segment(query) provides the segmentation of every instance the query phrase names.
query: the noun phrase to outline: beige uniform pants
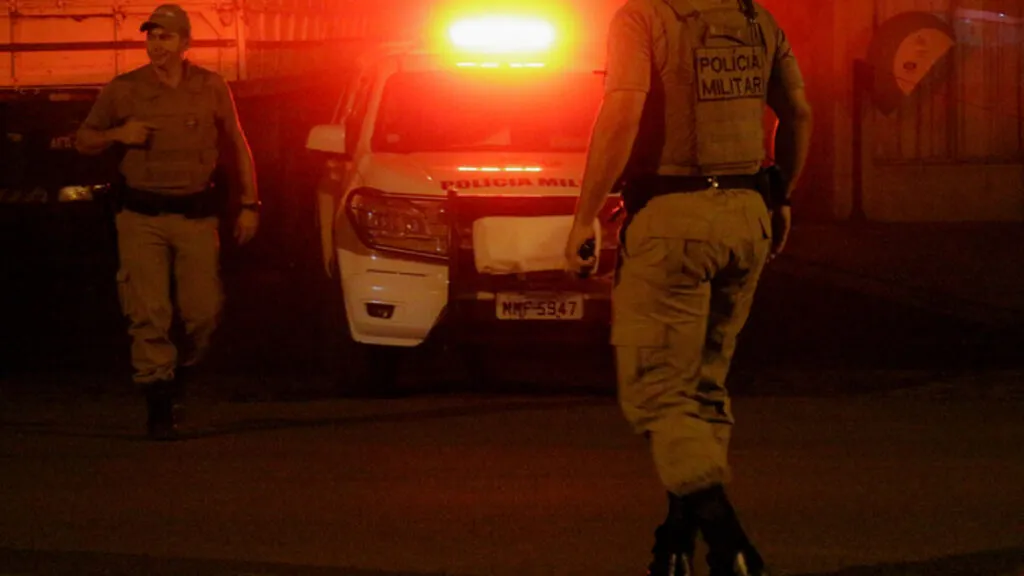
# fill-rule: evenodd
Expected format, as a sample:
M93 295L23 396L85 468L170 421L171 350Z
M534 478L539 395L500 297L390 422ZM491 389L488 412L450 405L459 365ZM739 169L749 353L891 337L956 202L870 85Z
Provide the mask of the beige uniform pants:
M637 432L647 435L657 471L667 490L681 496L729 480L727 454L733 419L725 383L738 335L747 320L758 280L770 249L770 219L762 199L755 191L710 189L706 191L656 197L633 217L623 236L618 275L613 294L612 344L616 347L619 399L624 415Z
M218 218L187 219L179 215L147 216L123 209L116 217L121 268L118 274L119 294L123 311L130 321L131 357L135 383L146 384L173 378L176 366L193 366L205 355L220 318L223 302L222 288L219 276ZM169 336L173 315L171 296L172 273L176 292L178 308L188 341L181 359Z

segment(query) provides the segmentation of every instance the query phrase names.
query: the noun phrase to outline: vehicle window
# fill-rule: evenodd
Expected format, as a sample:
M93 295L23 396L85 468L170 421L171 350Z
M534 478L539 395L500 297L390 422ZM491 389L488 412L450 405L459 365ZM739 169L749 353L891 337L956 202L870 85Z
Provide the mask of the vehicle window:
M390 77L385 87L372 142L375 151L400 153L454 151L582 152L587 148L591 131L603 94L603 80L599 75L583 73L563 74L525 69L521 71L464 70L398 73Z
M373 85L372 78L368 76L362 76L356 89L355 101L353 105L352 112L346 119L346 146L349 151L354 150L359 141L365 118L367 113L372 92Z
M355 77L345 83L340 98L336 101L333 116L333 122L342 122L346 120L350 109L350 105L354 97L356 91L359 85L359 78Z

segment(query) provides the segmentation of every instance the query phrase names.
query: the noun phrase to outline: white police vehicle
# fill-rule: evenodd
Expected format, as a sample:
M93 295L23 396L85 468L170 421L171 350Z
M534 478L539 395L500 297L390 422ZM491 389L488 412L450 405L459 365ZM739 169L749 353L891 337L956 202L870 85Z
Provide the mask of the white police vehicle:
M558 26L544 19L493 16L453 21L441 46L391 45L363 58L352 83L340 101L332 123L315 127L308 136L307 149L326 156L317 195L324 271L331 278L340 313L338 329L348 341L338 344L342 386L353 392L381 392L393 385L398 353L435 337L473 346L519 341L606 342L610 315L609 299L617 238L614 229L599 230L599 264L590 278L580 279L564 272L563 250L579 193L591 129L604 91L600 60L585 57L560 40ZM605 216L619 203L614 199L606 208Z

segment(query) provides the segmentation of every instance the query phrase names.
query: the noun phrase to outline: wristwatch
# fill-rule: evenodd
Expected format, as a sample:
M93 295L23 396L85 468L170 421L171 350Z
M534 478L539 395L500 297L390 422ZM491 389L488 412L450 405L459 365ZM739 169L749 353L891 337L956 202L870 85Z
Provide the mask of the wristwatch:
M260 208L262 205L261 201L258 200L254 202L244 202L240 204L241 208L244 210L248 210L256 212L259 212Z

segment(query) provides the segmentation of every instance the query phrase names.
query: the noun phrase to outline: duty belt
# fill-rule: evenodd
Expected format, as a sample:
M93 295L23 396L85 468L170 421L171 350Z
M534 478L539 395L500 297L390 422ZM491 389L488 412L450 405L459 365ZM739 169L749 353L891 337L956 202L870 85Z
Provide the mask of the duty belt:
M163 214L175 214L182 215L188 218L201 218L215 216L218 212L218 201L212 186L201 192L185 195L170 195L151 192L128 187L122 188L121 204L124 208L137 213L152 216Z
M625 184L623 194L627 211L634 214L642 208L654 197L680 193L689 193L707 190L711 188L730 189L741 189L759 191L763 188L760 173L759 174L700 176L651 175L629 178Z
M745 175L694 176L657 175L645 176L633 179L629 183L629 187L634 187L644 192L649 196L655 196L676 193L696 192L712 188L757 190L759 181L758 174L747 174Z

